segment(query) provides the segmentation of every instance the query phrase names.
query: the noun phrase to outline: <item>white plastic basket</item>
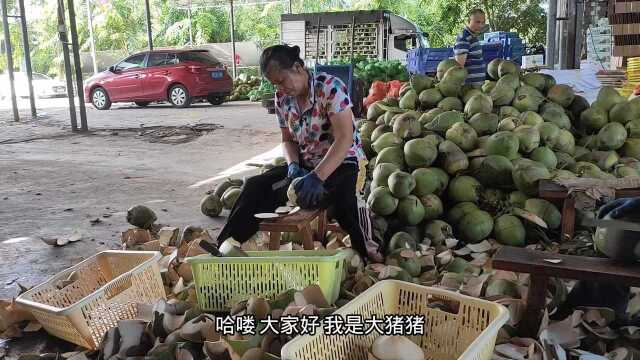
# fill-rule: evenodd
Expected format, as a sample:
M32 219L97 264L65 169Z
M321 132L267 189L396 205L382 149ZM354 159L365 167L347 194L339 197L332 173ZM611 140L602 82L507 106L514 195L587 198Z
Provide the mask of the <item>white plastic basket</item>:
M137 314L137 303L151 304L166 297L158 265L161 253L149 251L103 251L62 272L19 296L16 300L21 306L30 311L34 316L50 334L90 349L97 349L105 332L116 325L119 320L134 318Z
M422 348L429 360L490 360L492 355L499 329L505 324L509 317L508 311L504 306L491 302L440 289L422 286L395 280L385 280L376 284L339 309L335 313L343 316L351 314L360 315L365 320L374 316L381 318L387 315L425 315L425 327L424 335L411 338ZM321 327L315 335L298 336L283 347L281 353L283 360L368 360L368 350L377 336L375 332L365 336L345 335L324 335ZM458 313L454 314L427 306L430 302L443 301L458 303Z

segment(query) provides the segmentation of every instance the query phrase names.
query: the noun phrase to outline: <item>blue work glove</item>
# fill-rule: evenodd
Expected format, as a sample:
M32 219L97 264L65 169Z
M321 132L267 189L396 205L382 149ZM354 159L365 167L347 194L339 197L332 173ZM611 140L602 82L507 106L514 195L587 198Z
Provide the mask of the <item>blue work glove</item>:
M601 219L608 215L613 219L621 218L622 217L636 215L636 216L640 214L640 196L635 198L623 198L617 199L608 203L601 207L598 213L598 219Z
M290 179L294 179L296 178L305 176L309 172L307 170L299 166L300 165L296 162L292 162L288 165L288 169L287 176Z
M311 172L301 178L302 179L295 184L295 190L298 197L298 205L304 209L317 208L321 201L325 191L323 181L319 178L315 172Z

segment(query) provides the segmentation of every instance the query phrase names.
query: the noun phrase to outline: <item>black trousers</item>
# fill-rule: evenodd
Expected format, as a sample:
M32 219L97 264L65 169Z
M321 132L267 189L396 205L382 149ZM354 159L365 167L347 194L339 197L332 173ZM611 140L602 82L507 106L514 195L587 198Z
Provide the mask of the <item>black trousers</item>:
M231 237L241 243L252 237L258 230L259 220L253 216L258 213L273 212L277 207L286 205L287 198L286 194L287 186L277 190L272 190L272 185L277 182L287 177L287 166L282 166L271 169L263 174L252 177L247 180L239 197L231 211L227 222L218 236L218 244ZM352 246L363 258L367 259L367 253L364 236L360 227L356 194L356 185L359 169L357 165L346 163L339 166L327 179L324 184L325 188L328 192L327 203L329 207L328 211L338 222L341 228L349 234Z

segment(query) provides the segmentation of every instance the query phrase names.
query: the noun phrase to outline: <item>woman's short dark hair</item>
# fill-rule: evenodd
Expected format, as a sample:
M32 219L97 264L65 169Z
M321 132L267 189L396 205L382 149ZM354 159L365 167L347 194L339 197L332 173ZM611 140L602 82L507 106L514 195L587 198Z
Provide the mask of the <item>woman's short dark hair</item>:
M300 56L300 48L297 46L279 45L275 45L265 49L261 54L260 63L261 72L265 75L272 64L277 65L279 69L284 69L282 70L290 69L297 63L304 67L304 63Z

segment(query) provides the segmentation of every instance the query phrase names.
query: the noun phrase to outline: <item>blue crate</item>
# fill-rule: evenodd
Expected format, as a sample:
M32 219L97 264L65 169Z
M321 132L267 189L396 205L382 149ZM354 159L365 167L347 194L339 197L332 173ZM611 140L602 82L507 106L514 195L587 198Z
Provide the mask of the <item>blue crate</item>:
M323 65L317 64L315 68L315 72L324 72L339 78L347 87L350 97L352 94L353 70L353 66L351 64L341 65Z
M482 43L483 59L485 64L487 64L494 59L499 58L503 58L503 48L502 44L498 43Z
M407 55L407 69L410 74L420 74L435 73L439 62L453 56L453 48L415 48L417 49L410 50Z
M523 46L524 44L521 38L507 38L506 40L506 44L509 46Z
M518 38L518 34L515 32L510 32L498 31L496 32L489 32L484 34L484 40L490 42L494 42L499 41L503 39L514 38Z

